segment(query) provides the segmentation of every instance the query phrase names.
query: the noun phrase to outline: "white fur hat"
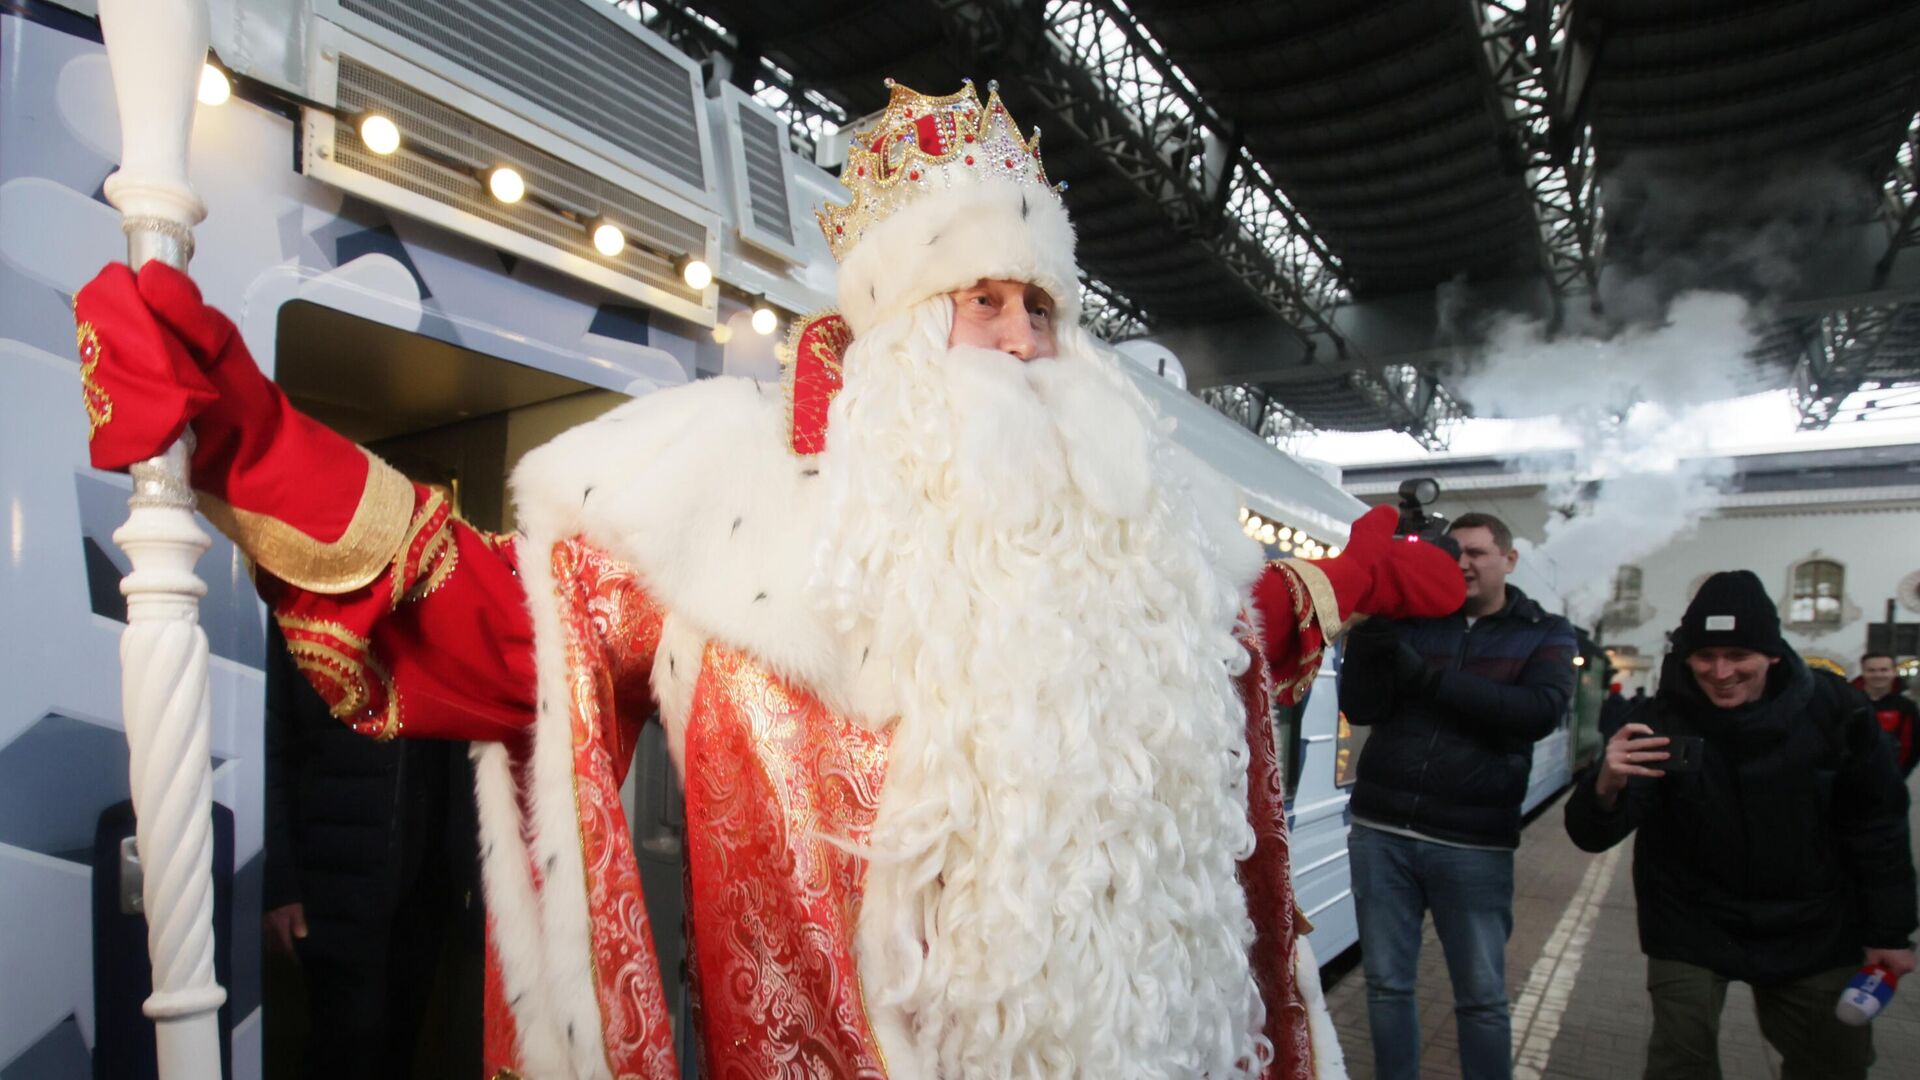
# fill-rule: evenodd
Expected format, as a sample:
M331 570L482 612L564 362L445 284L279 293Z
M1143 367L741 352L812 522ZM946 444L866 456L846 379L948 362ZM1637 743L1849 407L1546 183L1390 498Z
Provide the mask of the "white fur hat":
M1047 182L1037 149L1038 135L1023 139L993 88L984 107L969 80L957 94L933 99L889 81L893 96L878 125L856 135L841 181L854 195L850 206L825 208L818 214L823 231L838 260L840 313L855 336L927 298L993 278L1024 281L1045 288L1055 301L1057 322L1076 322L1079 306L1074 233L1057 190Z

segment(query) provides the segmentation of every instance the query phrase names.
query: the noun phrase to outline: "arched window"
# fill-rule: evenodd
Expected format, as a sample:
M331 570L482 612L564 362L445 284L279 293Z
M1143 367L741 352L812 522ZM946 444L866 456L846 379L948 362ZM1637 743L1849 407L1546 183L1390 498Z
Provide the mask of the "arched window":
M1837 562L1827 559L1812 559L1797 564L1792 573L1789 612L1789 622L1803 625L1833 627L1841 624L1843 617L1844 568Z
M1613 590L1613 600L1620 603L1637 603L1642 599L1643 571L1639 566L1623 565L1616 572Z

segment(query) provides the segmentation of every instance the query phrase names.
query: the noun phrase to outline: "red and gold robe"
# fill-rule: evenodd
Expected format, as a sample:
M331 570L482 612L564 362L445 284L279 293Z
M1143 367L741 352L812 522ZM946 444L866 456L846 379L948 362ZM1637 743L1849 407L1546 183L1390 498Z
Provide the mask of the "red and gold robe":
M677 1078L668 1013L630 835L618 795L642 724L658 715L685 780L689 914L702 1067L709 1077L889 1077L889 1059L864 998L854 950L864 870L845 845L866 840L887 774L888 727L871 723L803 589L812 463L785 450L785 408L745 382L716 380L625 407L531 455L513 480L523 534L510 540L479 533L452 517L442 497L418 486L403 500L374 463L354 523L407 521L396 553L362 553L354 525L329 545L305 539L262 559L263 587L297 660L343 719L370 736L474 740L489 915L487 1075ZM1282 780L1268 707L1270 687L1289 700L1303 693L1343 612L1328 578L1309 563L1259 567L1256 552L1237 573L1251 600L1241 629L1251 660L1237 681L1246 715L1255 849L1239 871L1257 931L1252 967L1264 998L1276 1080L1313 1077L1332 1030L1310 1024L1308 999L1318 992L1290 882ZM223 520L252 549L274 522ZM1221 520L1227 548L1247 553L1227 506Z

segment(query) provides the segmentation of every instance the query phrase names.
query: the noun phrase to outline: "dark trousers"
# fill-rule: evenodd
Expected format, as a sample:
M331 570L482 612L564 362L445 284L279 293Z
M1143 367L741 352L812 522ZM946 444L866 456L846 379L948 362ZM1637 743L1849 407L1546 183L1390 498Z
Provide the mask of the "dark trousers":
M1850 1027L1834 1018L1837 998L1857 968L1845 966L1786 983L1752 987L1760 1029L1767 1042L1783 1056L1781 1080L1864 1080L1874 1059L1870 1027ZM1647 1052L1645 1080L1722 1080L1718 1053L1719 1025L1729 980L1709 970L1687 963L1649 957L1647 983L1655 1021Z

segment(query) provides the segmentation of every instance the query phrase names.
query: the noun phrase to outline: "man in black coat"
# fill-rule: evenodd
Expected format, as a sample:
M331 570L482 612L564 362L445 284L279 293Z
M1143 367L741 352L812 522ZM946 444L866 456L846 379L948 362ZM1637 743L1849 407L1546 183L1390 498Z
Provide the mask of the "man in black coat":
M1718 1019L1730 979L1752 984L1763 1035L1784 1057L1782 1078L1863 1078L1873 1059L1871 1028L1843 1026L1834 1016L1835 1001L1851 975L1868 962L1900 975L1915 967L1910 937L1916 926L1915 874L1909 847L1906 791L1865 699L1837 676L1809 669L1780 636L1778 611L1755 574L1737 571L1716 573L1703 584L1676 631L1657 694L1609 740L1603 759L1579 780L1565 810L1568 833L1586 851L1601 852L1640 828L1634 854L1634 881L1654 1019L1645 1077L1718 1077ZM1666 768L1679 739L1698 740L1697 769Z
M1602 737L1608 737L1624 723L1625 717L1631 706L1624 694L1620 683L1616 682L1610 685L1608 693L1601 706L1598 722L1598 727Z
M1504 975L1504 952L1512 927L1513 858L1535 742L1553 731L1565 714L1573 687L1574 634L1566 619L1548 613L1505 580L1519 558L1506 525L1488 514L1466 514L1451 525L1468 591L1463 610L1441 619L1364 623L1348 636L1338 684L1340 707L1353 725L1371 725L1350 804L1353 821L1349 847L1377 1077L1386 1080L1419 1076L1420 1039L1414 994L1424 914L1431 909L1453 984L1462 1076L1470 1080L1510 1077L1510 1021Z
M264 926L268 950L297 957L307 992L307 1039L299 1051L306 1077L410 1078L424 1029L433 1076L466 1077L479 1073L483 914L479 906L471 785L463 744L428 741L374 742L343 725L293 664L278 626L269 619ZM427 1026L436 979L444 979L444 1028Z

